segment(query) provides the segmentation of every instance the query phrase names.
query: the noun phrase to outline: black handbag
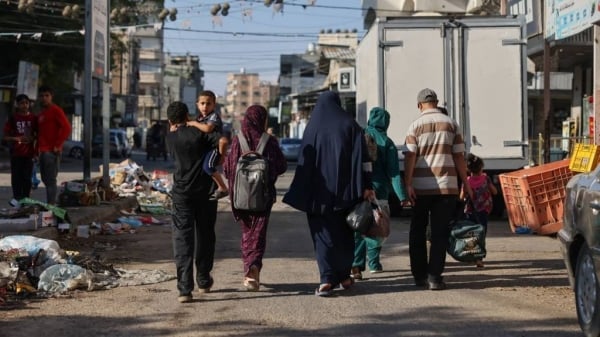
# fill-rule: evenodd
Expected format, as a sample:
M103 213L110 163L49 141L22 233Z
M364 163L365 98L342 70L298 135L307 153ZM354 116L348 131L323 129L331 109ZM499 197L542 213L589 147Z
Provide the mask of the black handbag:
M355 206L352 210L346 217L346 221L349 226L353 231L358 232L364 234L372 227L375 222L373 211L373 207L370 201L366 200L363 200Z

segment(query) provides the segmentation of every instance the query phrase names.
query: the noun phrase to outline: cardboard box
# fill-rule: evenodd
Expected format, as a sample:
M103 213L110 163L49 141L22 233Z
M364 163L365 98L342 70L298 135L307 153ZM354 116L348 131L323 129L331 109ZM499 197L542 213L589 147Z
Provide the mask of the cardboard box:
M40 223L40 227L53 227L57 225L56 219L52 212L50 211L44 211L39 213Z

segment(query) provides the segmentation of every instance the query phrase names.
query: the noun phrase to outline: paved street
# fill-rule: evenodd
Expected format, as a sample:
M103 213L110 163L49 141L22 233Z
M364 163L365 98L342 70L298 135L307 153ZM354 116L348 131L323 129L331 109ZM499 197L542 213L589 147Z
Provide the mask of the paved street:
M239 248L240 231L230 214L227 201L221 201L217 225L217 246L214 272L215 286L210 294L194 294L194 303L178 304L175 281L95 292L75 291L69 297L26 301L15 310L0 310L0 336L133 336L538 336L581 336L575 312L573 294L569 287L557 240L553 238L510 233L506 220L494 220L490 224L487 265L482 269L448 260L445 276L449 290L438 292L418 289L412 285L408 257L408 218L392 218L392 234L385 244L382 253L384 273L367 276L348 291L340 291L332 298L317 298L313 293L318 281L318 273L305 216L279 202L276 206L271 219L260 292L250 293L242 290L242 267ZM93 242L116 244L115 250L95 252L117 266L129 269L158 269L174 273L169 225L155 225L143 228L135 234L65 239L66 244L88 252ZM76 168L80 161L65 160L61 177L78 174ZM280 198L289 184L293 171L288 171L277 184ZM9 189L7 170L0 170L0 197ZM158 162L146 163L135 154L133 158L145 167L168 167L170 163Z

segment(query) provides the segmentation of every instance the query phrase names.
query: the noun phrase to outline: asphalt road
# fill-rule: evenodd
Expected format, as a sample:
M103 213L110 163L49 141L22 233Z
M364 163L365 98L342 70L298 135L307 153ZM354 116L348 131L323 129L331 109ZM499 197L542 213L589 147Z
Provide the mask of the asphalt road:
M549 237L511 234L506 220L494 220L489 224L487 265L482 269L448 260L445 276L449 288L444 291L421 290L412 285L408 257L408 218L392 218L392 235L383 246L382 259L385 273L371 275L367 273L350 291L337 291L333 298L318 298L313 294L318 282L318 272L305 216L279 202L273 212L269 229L267 249L259 292L252 293L242 290L242 267L239 248L240 232L228 209L229 204L223 200L219 207L213 293L199 295L195 292L193 303L178 304L175 281L142 286L124 287L103 291L75 291L63 298L25 300L17 307L9 310L0 308L0 336L24 337L37 336L296 336L581 336L574 308L574 296L569 286L557 239ZM166 224L144 227L136 233L110 236L95 236L88 239L61 237L61 246L89 253L94 242L114 244L116 249L108 251L95 250L103 259L125 269L158 269L174 273L168 217L164 217ZM134 159L146 169L163 168L172 169L172 165L161 161L148 163L134 155ZM280 198L289 185L293 171L289 171L278 181ZM71 160L63 163L62 177L80 173L71 169L79 164ZM9 180L7 172L0 171L1 196Z

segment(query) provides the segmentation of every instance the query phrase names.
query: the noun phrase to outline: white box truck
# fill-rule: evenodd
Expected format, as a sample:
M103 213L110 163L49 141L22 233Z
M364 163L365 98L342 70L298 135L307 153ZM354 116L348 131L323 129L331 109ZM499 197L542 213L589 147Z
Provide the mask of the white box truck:
M431 88L438 94L439 104L446 107L450 116L456 120L461 127L467 151L484 158L487 173L493 175L522 168L529 163L527 146L528 136L526 47L527 39L524 16L466 16L462 17L436 16L424 17L409 16L393 18L377 18L357 47L356 72L356 89L357 119L360 125L366 125L370 109L378 106L390 111L391 119L388 134L399 147L403 144L409 124L419 116L416 99L417 93L424 88Z

